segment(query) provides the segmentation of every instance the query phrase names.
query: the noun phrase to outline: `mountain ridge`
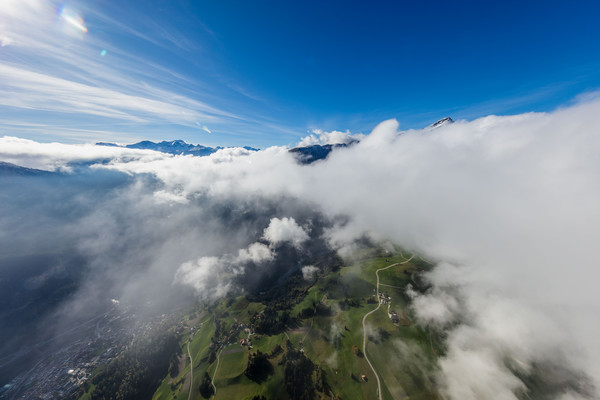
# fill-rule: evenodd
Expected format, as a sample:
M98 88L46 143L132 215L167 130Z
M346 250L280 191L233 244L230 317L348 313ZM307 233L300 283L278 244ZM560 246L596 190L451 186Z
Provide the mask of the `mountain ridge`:
M137 149L152 150L170 154L179 155L183 154L185 155L206 156L212 154L217 151L226 148L221 146L215 147L211 147L207 146L190 144L182 140L178 139L178 140L155 142L148 140L144 140L133 144L123 145L107 142L97 142L96 145L100 146L115 147L119 147L131 149ZM243 146L244 149L251 151L257 151L260 150L249 146Z
M137 149L152 150L175 155L192 155L201 157L210 155L217 151L226 148L221 146L213 147L191 144L179 139L167 141L155 142L148 140L144 140L133 144L123 145L106 142L97 142L95 145L113 147L119 147L133 149ZM320 160L325 160L333 150L351 146L360 142L356 138L344 143L338 143L316 144L305 146L297 146L287 150L296 156L297 160L300 164L307 165ZM428 126L431 129L454 123L453 119L449 117L445 117ZM248 146L241 147L250 151L259 151L259 149Z

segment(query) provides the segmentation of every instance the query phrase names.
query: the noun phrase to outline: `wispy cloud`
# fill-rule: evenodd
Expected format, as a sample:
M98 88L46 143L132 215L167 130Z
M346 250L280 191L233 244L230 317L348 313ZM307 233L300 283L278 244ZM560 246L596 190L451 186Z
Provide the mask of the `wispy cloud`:
M104 121L109 126L120 121L139 126L160 122L183 126L204 132L207 125L226 125L231 121L244 122L243 117L204 102L198 98L214 99L216 95L207 86L142 55L120 47L109 34L97 34L96 28L114 32L123 32L164 49L169 49L176 45L180 48L193 49L194 45L175 29L163 26L144 16L138 17L141 28L133 24L123 22L117 17L109 17L95 9L60 11L59 3L52 1L29 0L20 2L10 0L0 9L0 37L2 44L3 59L0 63L0 73L4 78L0 83L0 104L13 122L8 124L0 119L0 125L9 130L16 118L25 118L19 126L22 131L28 121L51 126L60 114L66 115L61 125L70 124L69 129L83 128L90 123L98 124ZM91 19L86 23L83 13ZM75 36L69 29L78 31ZM153 35L143 34L150 30Z
M68 113L81 113L140 122L148 122L158 119L162 119L175 123L191 125L200 120L207 121L214 121L219 119L218 111L206 105L179 95L148 87L148 91L167 96L166 101L162 101L146 97L130 95L115 90L87 85L55 77L4 65L0 65L0 72L6 79L2 85L4 94L0 99L0 104L11 107ZM205 113L198 110L208 110Z

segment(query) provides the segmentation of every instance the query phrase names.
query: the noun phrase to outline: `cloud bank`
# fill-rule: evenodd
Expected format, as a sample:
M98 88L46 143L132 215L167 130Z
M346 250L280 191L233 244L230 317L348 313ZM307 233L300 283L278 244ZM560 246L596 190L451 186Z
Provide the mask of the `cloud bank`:
M304 241L308 240L308 236L302 227L297 225L295 219L285 217L281 219L275 217L270 220L269 224L264 230L262 237L268 243L255 242L237 252L237 256L226 254L220 257L200 257L197 261L184 263L176 270L174 282L193 287L199 297L203 299L214 300L224 296L232 287L232 277L242 275L245 271L245 267L249 262L267 270L268 263L275 259L278 245L287 242L291 243L294 247L299 248Z
M95 165L95 171L124 172L140 183L143 177L152 177L152 185L140 184L149 192L170 193L189 202L163 202L162 207L190 215L182 210L217 210L217 204L228 204L218 215L235 215L235 221L247 221L236 243L185 256L169 270L172 280L190 285L200 292L212 289L215 297L228 290L228 278L215 285L215 277L237 275L243 262L256 264L269 263L276 244L283 241L298 247L315 233L305 228L315 212L332 221L323 231L326 242L340 250L365 234L378 240L396 242L439 264L429 276L433 288L425 294L414 293L413 309L419 323L431 330L445 329L447 352L441 359L438 382L445 397L452 399L516 399L523 394L526 376L552 377L553 388L546 398L597 398L600 385L600 347L595 339L600 336L600 293L595 289L598 280L596 246L600 239L600 137L597 126L600 101L593 100L545 113L532 113L505 117L491 116L469 122L460 121L433 129L401 131L396 120L384 121L355 145L333 152L325 162L300 166L286 148L274 147L252 153L239 149L224 149L206 157L129 155L126 160L117 153L111 162ZM54 166L79 159L73 146L72 156L48 153L42 164ZM25 150L19 154L0 148L0 157L18 163L38 158ZM214 228L224 221L231 227L231 219L208 218Z
M301 139L301 140L297 145L301 147L314 145L339 144L346 144L350 143L354 141L361 140L366 135L360 134L352 134L348 131L343 132L339 131L332 131L328 132L317 129L314 129L311 134Z

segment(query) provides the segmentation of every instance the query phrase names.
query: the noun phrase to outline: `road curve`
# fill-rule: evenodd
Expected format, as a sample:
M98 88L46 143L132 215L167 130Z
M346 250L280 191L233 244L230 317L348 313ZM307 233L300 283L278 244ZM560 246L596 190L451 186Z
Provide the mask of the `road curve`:
M367 339L366 328L366 321L367 317L379 309L381 304L379 298L379 271L385 270L395 266L401 265L407 263L413 259L414 255L413 254L410 258L402 262L393 264L376 270L377 285L376 286L376 298L378 302L378 306L373 310L364 315L362 320L363 334L363 354L367 362L371 368L376 378L378 387L378 394L379 400L383 399L382 395L380 379L376 371L371 362L368 358L366 350Z
M213 376L211 380L211 383L213 387L214 391L213 396L216 396L217 391L216 387L214 383L214 380L216 376L219 365L221 352L222 352L222 349L218 352L217 357L217 362Z
M193 386L193 361L190 350L189 346L189 342L188 340L187 347L188 355L190 359L190 388L188 396L188 400L190 400Z

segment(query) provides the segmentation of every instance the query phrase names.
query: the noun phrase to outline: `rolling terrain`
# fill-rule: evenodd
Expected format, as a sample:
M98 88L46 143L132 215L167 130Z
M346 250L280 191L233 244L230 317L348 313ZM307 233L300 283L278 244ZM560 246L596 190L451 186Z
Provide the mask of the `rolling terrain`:
M187 312L178 325L169 329L178 336L179 352L170 361L169 373L159 382L153 396L154 400L181 399L309 399L313 398L350 399L439 399L433 384L436 354L442 351L439 339L435 333L424 331L413 324L404 289L408 283L414 285L415 274L431 266L415 256L370 249L362 251L356 261L305 280L298 274L292 276L284 283L288 290L277 290L277 295L268 292L253 296L227 297L212 305L203 304ZM94 384L81 399L94 399ZM381 394L377 388L380 380Z

